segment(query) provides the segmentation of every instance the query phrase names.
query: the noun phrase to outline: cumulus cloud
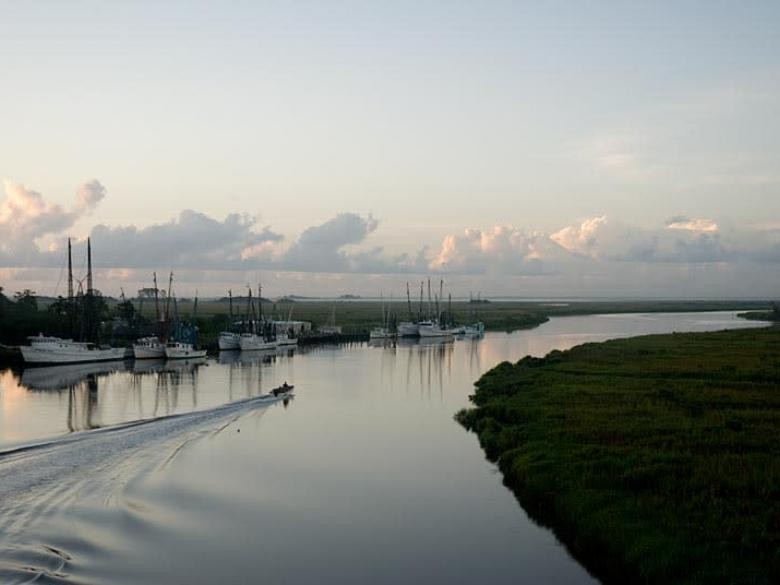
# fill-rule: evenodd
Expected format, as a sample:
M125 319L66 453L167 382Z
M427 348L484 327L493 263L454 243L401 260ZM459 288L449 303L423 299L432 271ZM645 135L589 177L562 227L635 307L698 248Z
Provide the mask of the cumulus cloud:
M256 219L248 215L231 214L221 221L192 210L183 210L176 219L142 228L131 226L112 227L104 225L95 226L91 233L94 242L96 265L110 267L168 267L235 268L254 258L268 258L263 249L271 250L283 240L283 236L265 227L259 231L255 231Z
M550 233L532 232L513 226L496 226L487 230L467 229L464 233L446 236L430 265L433 270L446 266L449 271L469 273L550 274L573 269L595 269L608 263L667 264L698 264L732 262L780 262L780 230L764 230L748 229L723 231L714 220L678 216L655 228L638 228L601 215L588 218Z
M349 245L359 244L364 241L369 234L376 230L379 222L370 215L363 217L354 213L342 213L320 225L307 228L281 258L280 263L284 268L301 271L315 271L352 272L364 270L370 265L376 265L377 259L381 257L381 248L358 254L350 254L344 248Z
M91 212L97 204L105 195L105 189L99 181L93 180L80 186L77 190L75 201L70 209L45 201L41 194L19 183L4 180L5 197L0 204L0 231L2 235L0 242L0 259L19 262L34 262L39 254L36 241L46 236L59 234L73 225L77 220Z
M495 226L487 230L467 229L461 234L446 236L439 251L430 264L430 269L451 272L460 272L468 274L492 273L521 274L542 274L557 270L558 265L565 257L559 245L544 234L532 232L528 233L523 229L511 226Z
M721 274L770 274L763 265L780 263L780 229L773 223L736 228L709 218L674 216L656 226L635 226L600 214L545 232L527 226L499 225L483 229L472 228L445 236L438 247L394 255L371 243L380 226L376 217L344 212L302 231L297 238L288 239L247 214L230 214L220 220L193 210L184 210L176 218L144 227L97 225L92 230L94 264L107 279L126 281L155 269L173 268L180 274L248 274L255 270L298 275L300 279L328 274L338 279L350 274L395 275L442 271L450 275L448 279L480 277L480 282L508 282L512 278L554 283L556 287L594 285L601 291L623 290L636 279L651 279L649 287L688 278L695 273L715 271ZM92 212L106 196L106 189L96 180L80 186L70 207L47 202L41 194L16 183L5 182L5 199L0 202L0 269L49 270L63 266L64 233L79 219ZM77 245L74 258L83 259L83 242Z
M711 233L718 232L719 228L717 223L710 219L699 218L695 219L691 219L685 216L677 216L667 221L666 229L684 230L696 232L707 232Z

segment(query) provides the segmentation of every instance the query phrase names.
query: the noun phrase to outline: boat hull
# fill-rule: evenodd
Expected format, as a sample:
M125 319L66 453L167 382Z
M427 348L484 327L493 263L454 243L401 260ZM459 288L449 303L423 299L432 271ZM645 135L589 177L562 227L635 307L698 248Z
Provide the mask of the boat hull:
M240 336L236 334L226 332L222 332L219 337L218 342L219 349L223 351L240 349Z
M206 357L208 351L204 350L173 348L172 348L165 347L165 357L168 359L189 359Z
M407 322L403 322L398 324L398 332L399 336L404 337L415 337L419 336L419 325L416 323Z
M61 348L53 349L28 346L21 346L20 349L25 363L32 364L58 364L81 363L121 360L125 359L125 348L93 349L71 348Z
M166 357L165 348L161 347L134 346L133 351L135 359L160 359Z
M420 337L427 338L447 338L455 336L451 330L442 329L435 327L420 327L419 332Z
M241 351L260 351L264 350L275 349L277 346L276 342L272 341L266 341L260 336L253 335L251 336L242 336L239 343Z

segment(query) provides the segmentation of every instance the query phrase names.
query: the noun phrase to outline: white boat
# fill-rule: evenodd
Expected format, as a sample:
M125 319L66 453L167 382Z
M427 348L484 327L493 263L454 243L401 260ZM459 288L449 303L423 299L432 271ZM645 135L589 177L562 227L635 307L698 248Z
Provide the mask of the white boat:
M370 339L386 339L393 338L394 334L386 327L376 327L371 330L369 335Z
M280 347L284 347L297 346L298 342L298 339L294 337L290 337L287 333L279 333L276 337L276 345Z
M91 343L81 342L55 337L41 335L28 337L30 345L20 347L24 361L29 364L59 364L122 360L125 355L125 348L99 347Z
M207 353L206 350L196 349L192 344L183 342L174 342L166 343L165 350L165 357L168 359L183 359L200 358L205 357Z
M241 351L257 351L262 350L275 349L277 345L275 341L267 341L263 336L252 333L245 333L240 335L239 343Z
M463 333L466 335L472 337L476 337L484 335L485 327L483 322L479 322L469 325L465 325Z
M136 359L160 359L166 357L165 346L156 336L152 337L139 338L133 346L133 356Z
M438 322L428 321L424 321L419 324L419 335L426 338L433 337L453 337L454 334L452 330L448 329L442 328Z
M398 335L402 337L415 337L419 336L419 325L420 324L408 321L398 323Z
M236 333L228 331L223 331L219 333L218 343L220 351L232 350L236 350L240 349L240 335Z

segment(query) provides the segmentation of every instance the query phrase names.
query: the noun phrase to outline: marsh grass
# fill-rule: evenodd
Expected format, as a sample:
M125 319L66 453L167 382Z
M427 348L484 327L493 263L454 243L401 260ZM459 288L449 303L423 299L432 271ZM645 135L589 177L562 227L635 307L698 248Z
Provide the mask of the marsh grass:
M552 527L573 554L605 581L659 583L780 583L780 327L707 333L661 335L587 344L540 359L527 357L514 364L505 362L485 374L476 384L475 408L458 413L457 420L476 433L489 459L498 463L507 484L534 519Z

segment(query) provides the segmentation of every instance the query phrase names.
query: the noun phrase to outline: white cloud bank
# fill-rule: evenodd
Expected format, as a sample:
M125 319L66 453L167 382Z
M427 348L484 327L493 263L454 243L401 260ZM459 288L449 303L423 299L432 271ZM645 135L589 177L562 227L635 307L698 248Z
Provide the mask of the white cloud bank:
M694 291L688 284L695 276L699 282L696 294L706 291L713 296L734 294L774 295L780 279L780 229L769 227L726 228L713 219L677 216L656 227L637 227L600 214L549 232L504 225L447 235L433 252L424 247L412 253L392 257L378 246L366 246L380 225L376 218L346 212L305 230L292 241L246 214L229 214L222 221L192 210L184 210L175 219L145 227L96 225L92 229L96 265L108 279L121 281L136 279L139 271L175 269L179 272L219 274L262 270L283 273L406 275L442 272L465 283L470 278L500 286L518 286L520 279L534 278L536 294L589 294L596 286L600 294L620 295L643 290L649 295L685 295ZM68 209L46 202L40 194L10 181L5 183L5 199L0 202L0 268L10 280L22 269L63 266L64 234L75 222L91 212L107 192L97 180L79 186L74 204ZM56 238L54 248L42 250L42 239ZM739 286L729 284L732 278L740 278ZM365 284L361 279L352 278L352 283Z

